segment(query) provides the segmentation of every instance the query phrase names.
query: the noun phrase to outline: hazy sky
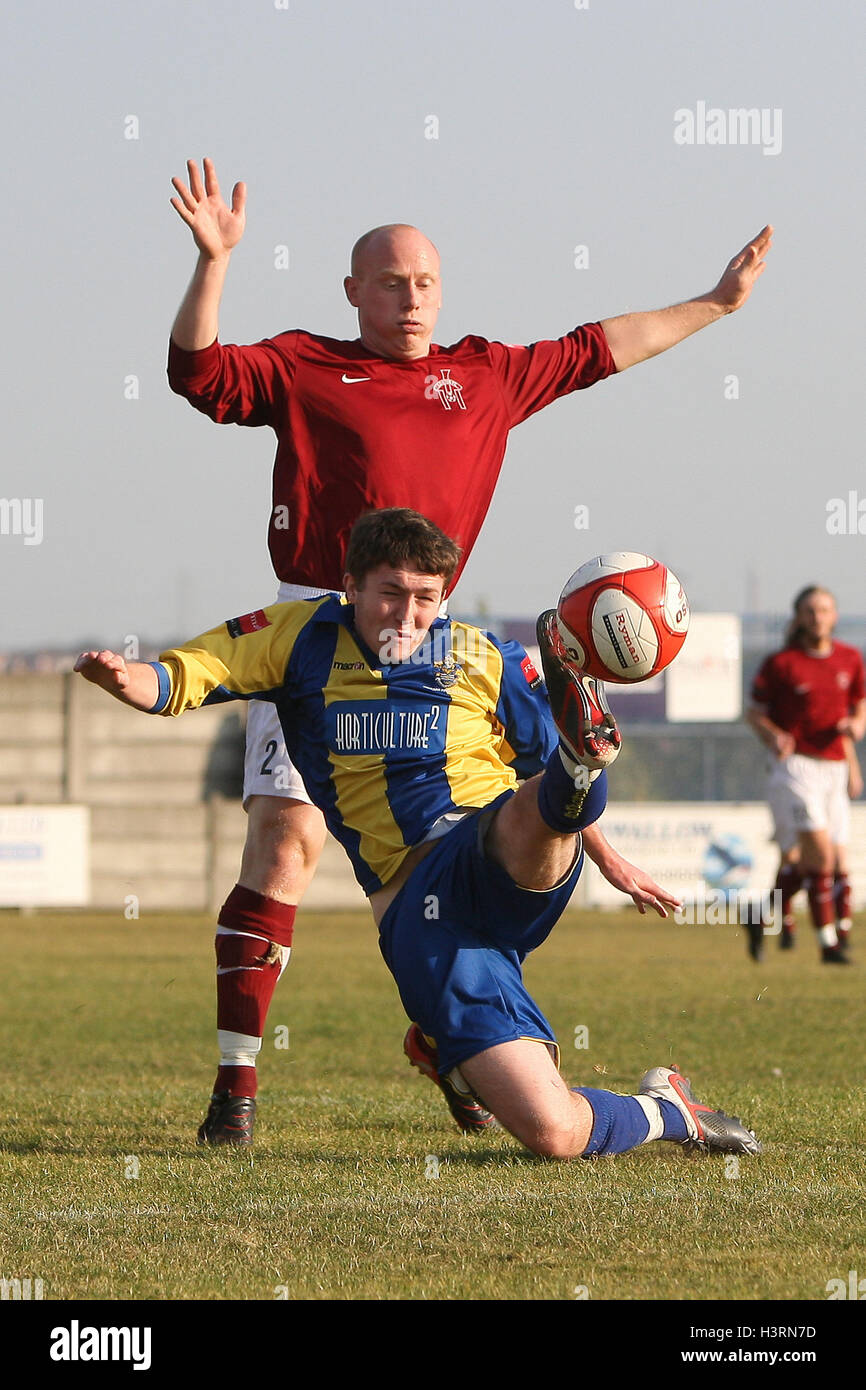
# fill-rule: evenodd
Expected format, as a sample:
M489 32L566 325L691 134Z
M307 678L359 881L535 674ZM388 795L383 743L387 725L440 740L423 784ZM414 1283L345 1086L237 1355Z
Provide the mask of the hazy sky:
M745 309L650 363L556 404L515 430L493 507L453 604L456 612L484 598L492 612L530 614L550 604L573 568L606 548L653 552L680 574L696 610L784 609L800 585L816 579L836 590L842 609L864 611L864 535L827 533L828 502L854 492L866 515L866 468L863 461L864 4L845 0L646 0L436 0L186 0L7 3L3 7L1 102L5 139L3 448L0 499L42 502L41 543L14 533L14 507L0 511L1 648L189 635L274 597L266 543L274 438L270 431L215 426L168 390L164 374L167 332L195 261L190 235L169 205L170 179L189 157L213 156L226 193L239 177L249 184L247 234L233 257L220 325L223 341L251 341L295 326L350 339L357 325L340 288L351 244L366 227L390 220L417 222L441 248L445 298L436 341L449 344L469 332L517 343L561 335L579 322L674 301L711 289L730 257L768 220L778 228L767 271ZM743 107L764 118L742 129L727 114ZM589 508L589 530L574 529L576 507ZM289 247L289 269L275 268L275 247Z

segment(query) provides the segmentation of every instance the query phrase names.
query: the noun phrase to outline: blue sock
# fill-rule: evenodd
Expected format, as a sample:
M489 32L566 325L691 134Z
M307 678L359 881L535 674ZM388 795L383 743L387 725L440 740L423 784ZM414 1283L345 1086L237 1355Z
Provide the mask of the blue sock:
M650 1123L642 1104L636 1097L622 1096L591 1088L579 1087L573 1089L587 1100L592 1108L594 1120L590 1138L582 1156L591 1157L627 1152L646 1141L650 1133ZM654 1137L662 1139L683 1142L688 1136L685 1120L676 1105L666 1100L649 1097L659 1109L663 1131Z
M660 1138L675 1142L684 1142L689 1136L685 1119L676 1105L672 1101L660 1098L656 1100L660 1109L665 1130Z
M538 790L538 807L541 817L550 828L561 833L575 833L598 820L605 808L607 797L607 773L603 769L587 787L578 787L565 768L558 747L549 759Z

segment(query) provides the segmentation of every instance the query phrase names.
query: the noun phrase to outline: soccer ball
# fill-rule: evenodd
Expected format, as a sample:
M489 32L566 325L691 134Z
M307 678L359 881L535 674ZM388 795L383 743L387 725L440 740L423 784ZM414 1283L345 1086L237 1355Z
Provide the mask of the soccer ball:
M666 668L678 654L688 631L689 605L678 578L661 563L642 553L614 552L586 562L570 578L562 591L557 610L558 627L569 657L590 675L600 680L624 684L646 680Z

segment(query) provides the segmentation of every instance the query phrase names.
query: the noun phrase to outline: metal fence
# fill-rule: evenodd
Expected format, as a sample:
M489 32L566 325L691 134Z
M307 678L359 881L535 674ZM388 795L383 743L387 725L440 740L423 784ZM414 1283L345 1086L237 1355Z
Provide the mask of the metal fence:
M611 774L611 796L619 801L722 801L756 801L764 798L768 757L749 728L741 724L670 724L630 723L622 718L623 748Z

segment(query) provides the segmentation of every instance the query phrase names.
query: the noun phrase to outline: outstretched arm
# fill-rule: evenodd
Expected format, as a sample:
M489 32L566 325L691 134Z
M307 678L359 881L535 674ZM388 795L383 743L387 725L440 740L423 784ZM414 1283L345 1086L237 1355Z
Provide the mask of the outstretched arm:
M218 337L218 315L222 292L231 253L242 237L245 223L246 186L240 181L233 188L231 209L223 201L212 159L203 160L204 184L195 161L187 161L189 186L176 177L171 180L178 196L169 200L181 218L190 228L200 254L194 274L174 322L171 335L177 346L188 351L195 351L209 346Z
M159 690L157 673L151 665L138 662L127 663L124 658L108 650L81 653L75 664L74 670L122 702L143 711L151 711L157 701Z
M765 268L765 257L772 244L773 227L768 225L731 260L715 288L706 294L680 304L659 310L627 314L602 321L601 326L605 332L618 372L661 353L718 319L742 307Z
M648 906L653 908L658 915L664 918L668 915L667 908L680 907L680 900L656 883L643 871L632 865L616 852L606 840L597 822L581 831L585 853L597 866L604 877L618 890L631 896L641 914L645 914Z

